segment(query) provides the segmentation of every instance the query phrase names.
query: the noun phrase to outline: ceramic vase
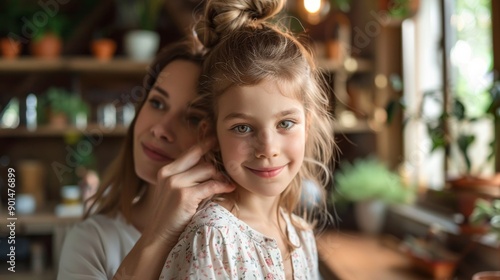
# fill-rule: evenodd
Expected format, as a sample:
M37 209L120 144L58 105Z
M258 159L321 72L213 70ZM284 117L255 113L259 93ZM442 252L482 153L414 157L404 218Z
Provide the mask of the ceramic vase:
M127 56L134 60L143 61L151 60L155 55L159 48L160 37L158 33L153 31L145 30L134 30L129 32L125 35L124 42L125 54L126 52Z
M374 199L369 200L360 201L355 204L355 217L359 228L362 232L373 235L379 234L382 230L385 222L386 207L387 209L386 203L380 200Z

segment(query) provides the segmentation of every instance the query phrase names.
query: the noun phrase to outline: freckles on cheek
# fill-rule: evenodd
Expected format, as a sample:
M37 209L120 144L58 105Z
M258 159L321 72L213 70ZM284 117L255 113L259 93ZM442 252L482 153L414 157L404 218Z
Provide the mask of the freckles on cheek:
M234 145L236 145L233 147L236 147L235 151L239 157L246 157L252 154L253 150L254 150L252 145L250 141L248 140L243 140L241 141L235 141Z
M248 159L249 154L253 150L246 140L239 138L225 138L220 142L222 158L225 168L229 173L239 172L239 166Z
M228 159L235 159L245 157L253 150L251 146L247 141L240 139L226 139L228 138L219 140L220 145L223 152L223 155Z
M239 167L238 169L239 164L236 161L232 160L226 160L228 161L224 161L224 167L225 169L231 177L234 177L239 171Z

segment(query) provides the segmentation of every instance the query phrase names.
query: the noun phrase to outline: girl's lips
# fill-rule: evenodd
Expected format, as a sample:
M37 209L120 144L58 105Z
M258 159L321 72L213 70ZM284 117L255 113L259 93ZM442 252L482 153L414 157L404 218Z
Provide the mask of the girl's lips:
M174 160L163 153L159 151L153 147L142 144L142 147L145 154L151 159L155 161L160 161L162 162L170 161Z
M270 168L254 169L246 167L250 170L250 171L260 177L265 178L271 178L276 176L283 170L284 166L280 166L282 167Z

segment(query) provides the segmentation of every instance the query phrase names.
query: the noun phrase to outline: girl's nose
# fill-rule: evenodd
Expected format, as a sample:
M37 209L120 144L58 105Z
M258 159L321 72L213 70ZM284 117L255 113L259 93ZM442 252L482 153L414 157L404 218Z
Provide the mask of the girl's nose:
M258 158L268 158L277 157L279 154L279 141L276 141L274 133L270 131L261 131L257 137L255 152L255 156Z

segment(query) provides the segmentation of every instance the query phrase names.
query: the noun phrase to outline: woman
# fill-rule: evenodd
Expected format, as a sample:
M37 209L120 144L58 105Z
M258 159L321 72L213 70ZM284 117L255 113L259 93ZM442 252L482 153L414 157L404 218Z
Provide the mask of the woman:
M136 276L142 279L157 279L168 254L203 199L207 198L217 193L230 192L234 187L217 179L221 178L212 165L200 160L213 144L210 140L197 144L197 123L203 116L203 112L189 108L190 101L195 98L203 53L197 41L192 40L173 45L161 52L151 66L151 72L159 74L146 77L145 92L139 98L138 112L128 131L122 150L114 162L94 197L94 202L84 221L78 224L68 233L62 251L58 279L131 279Z

